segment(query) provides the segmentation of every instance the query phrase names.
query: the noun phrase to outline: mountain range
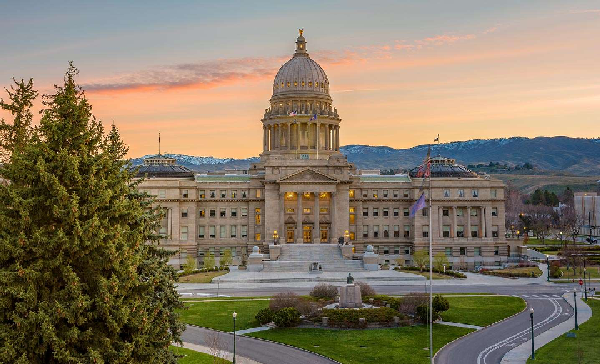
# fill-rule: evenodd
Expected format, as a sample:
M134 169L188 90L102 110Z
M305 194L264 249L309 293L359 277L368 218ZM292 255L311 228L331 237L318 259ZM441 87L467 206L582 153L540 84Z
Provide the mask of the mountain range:
M488 139L476 139L465 141L457 141L432 145L432 154L456 159L457 163L470 164L497 162L511 166L531 163L539 170L567 172L571 174L588 175L600 174L600 138L574 138L558 136L556 137L537 137L533 138L519 137ZM349 162L354 163L358 169L409 169L420 164L426 156L428 145L420 145L405 149L397 149L386 146L347 145L340 148L341 152L347 156ZM260 158L254 157L245 159L201 157L178 154L165 154L165 156L175 158L179 164L196 171L210 171L228 169L247 169L251 163L257 162ZM130 160L135 165L143 164L143 159L150 155Z

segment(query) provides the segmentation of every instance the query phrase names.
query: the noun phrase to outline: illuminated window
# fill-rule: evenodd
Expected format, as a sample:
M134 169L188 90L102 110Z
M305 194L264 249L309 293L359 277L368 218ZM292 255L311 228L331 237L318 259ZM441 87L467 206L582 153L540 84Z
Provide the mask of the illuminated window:
M294 87L297 87L298 84L297 81L294 81Z
M200 218L204 218L205 216L205 211L204 209L200 209L198 215Z
M255 221L256 225L260 225L261 221L261 210L260 208L256 208L255 211Z
M373 190L372 194L373 198L378 198L378 190Z
M319 87L319 83L317 82L315 82L315 87Z
M232 190L231 192L231 196L232 198L236 198L237 196L237 190Z
M309 214L311 213L311 209L309 208L304 208L303 211L304 214Z
M305 83L306 82L302 81L302 87L305 87Z
M291 214L293 214L295 210L294 208L287 208L286 211L286 213Z
M256 197L259 198L261 197L261 191L262 190L258 189L256 191Z
M351 232L349 234L350 236L350 240L355 240L355 232Z
M287 87L290 87L290 82L287 82Z
M350 191L349 189L349 196L350 198L354 198L355 194L355 190L351 189Z
M319 210L320 214L327 214L328 212L328 208L326 207L321 207Z
M312 87L312 81L309 81L308 84L309 87Z
M261 235L260 233L256 233L255 236L255 241L261 241Z
M204 199L205 197L205 190L199 190L199 198Z
M292 200L294 198L294 194L293 192L289 192L285 194L285 199L288 200Z

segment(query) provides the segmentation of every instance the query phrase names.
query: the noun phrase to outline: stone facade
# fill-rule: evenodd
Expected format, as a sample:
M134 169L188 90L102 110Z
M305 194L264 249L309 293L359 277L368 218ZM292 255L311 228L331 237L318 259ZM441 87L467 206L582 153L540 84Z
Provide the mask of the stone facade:
M189 171L152 174L138 187L154 195L167 213L161 231L167 236L162 245L178 252L170 262L176 266L182 265L190 254L201 259L207 254L214 254L217 259L225 249L231 249L236 263L244 262L254 246L259 246L262 253L269 257L269 245L276 241L281 244L314 244L350 242L355 250L348 255L362 256L368 245L372 245L380 263L395 263L410 264L415 249L426 249L432 233L434 253L444 252L453 266L470 267L481 265L494 265L505 261L510 252L505 236L504 219L504 186L501 181L478 175L446 158L433 158L431 188L433 199L431 227L427 212L421 211L413 218L407 212L423 192L428 197L429 186L423 178L411 174L383 175L358 171L339 151L341 120L329 94L329 82L322 68L308 56L305 38L301 34L296 41L296 51L292 59L282 66L275 78L272 97L263 117L263 149L259 161L248 170L229 173L196 174L191 177ZM153 167L160 163L160 156L152 159Z

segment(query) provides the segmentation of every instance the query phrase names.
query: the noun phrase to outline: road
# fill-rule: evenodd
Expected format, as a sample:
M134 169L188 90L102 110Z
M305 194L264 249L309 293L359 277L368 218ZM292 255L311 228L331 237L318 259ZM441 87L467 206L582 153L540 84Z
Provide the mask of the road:
M263 364L299 364L303 363L318 364L333 364L337 362L305 351L270 342L255 339L243 336L236 336L236 354L240 356L248 358ZM180 339L184 342L210 347L214 347L211 343L217 338L219 348L224 351L233 352L233 335L228 333L220 332L192 326L188 326Z
M531 325L529 309L534 308L534 332L536 336L552 327L557 325L566 320L574 313L571 308L559 295L552 293L536 294L521 295L527 301L527 309L516 316L462 338L450 344L437 353L435 363L439 364L468 363L486 364L499 363L507 352L531 338Z

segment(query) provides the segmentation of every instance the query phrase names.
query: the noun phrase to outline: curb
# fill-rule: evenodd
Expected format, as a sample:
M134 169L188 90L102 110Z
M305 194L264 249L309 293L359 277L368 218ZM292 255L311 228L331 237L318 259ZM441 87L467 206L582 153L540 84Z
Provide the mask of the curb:
M482 328L483 329L473 331L467 334L453 340L447 343L437 351L434 355L433 359L434 363L439 352L441 352L444 348L457 341L467 337L472 334L483 331L484 330L488 328L493 326L510 319L522 313L522 312L526 311L528 306L526 301L522 298L518 296L509 295L505 295L505 296L510 297L518 297L522 299L526 304L525 308L523 310L503 319L495 322Z

